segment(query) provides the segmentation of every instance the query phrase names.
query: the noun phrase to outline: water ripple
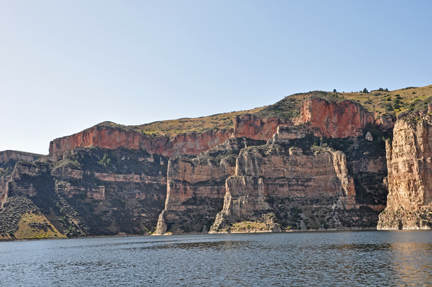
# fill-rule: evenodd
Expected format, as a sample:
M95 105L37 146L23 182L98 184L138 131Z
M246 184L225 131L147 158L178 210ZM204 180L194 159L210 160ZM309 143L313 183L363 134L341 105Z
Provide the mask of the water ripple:
M96 238L65 240L48 240L21 242L0 242L0 286L7 286L165 286L169 285L182 286L395 286L432 286L432 233L426 231L388 232L348 232L269 234L204 235L159 237L134 237Z

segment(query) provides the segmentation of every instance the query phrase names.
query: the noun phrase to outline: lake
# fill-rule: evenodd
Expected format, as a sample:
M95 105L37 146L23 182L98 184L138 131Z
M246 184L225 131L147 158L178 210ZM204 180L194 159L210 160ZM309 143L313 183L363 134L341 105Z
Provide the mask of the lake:
M88 238L80 239L0 242L0 286L7 286L267 286L419 286L432 285L432 231L356 231L354 232L316 232L294 233L205 235L186 235L155 237L142 236L136 237Z

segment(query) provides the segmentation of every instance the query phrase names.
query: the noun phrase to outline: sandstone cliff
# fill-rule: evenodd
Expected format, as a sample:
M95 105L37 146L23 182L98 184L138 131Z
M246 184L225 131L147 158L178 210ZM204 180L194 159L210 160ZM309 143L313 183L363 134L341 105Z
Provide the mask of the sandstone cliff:
M50 155L58 155L79 147L97 147L107 149L125 148L138 150L142 149L151 154L158 154L168 157L179 155L197 155L222 143L231 137L244 137L257 140L269 140L276 131L277 127L281 125L288 126L299 124L309 123L311 127L315 128L317 136L331 137L335 138L356 137L362 134L362 130L370 123L374 121L373 116L358 104L351 101L329 101L315 97L310 97L303 101L299 117L288 119L280 119L276 117L262 117L251 114L238 115L234 118L233 127L221 130L211 129L201 132L182 133L174 136L152 136L143 132L134 126L129 127L117 125L109 122L102 123L79 133L53 140L50 144L49 151Z
M227 140L231 135L231 130L215 131L211 130L203 133L199 133L181 134L171 138L164 136L159 136L153 138L146 134L133 129L126 129L122 127L112 126L105 124L98 125L73 135L60 138L53 140L50 144L49 153L53 155L61 154L77 147L97 147L107 149L112 149L123 148L136 150L142 149L151 154L159 154L167 157L184 154L196 155L203 151L207 150Z
M355 188L353 178L348 173L345 153L327 148L313 148L311 153L304 153L301 148L291 147L288 151L278 145L273 144L265 146L254 147L243 149L237 159L236 174L226 180L226 186L227 192L225 196L223 210L218 215L211 231L225 231L233 228L233 223L245 221L256 221L266 223L269 230L281 230L281 224L284 229L297 223L295 219L287 213L294 206L301 207L300 201L316 201L320 206L315 208L317 213L322 209L334 208L351 209L355 204ZM275 222L268 222L269 214L274 214L273 218Z
M300 115L296 122L298 124L310 123L311 127L319 130L318 136L337 138L356 137L362 135L362 130L369 124L374 122L374 118L372 114L365 109L359 104L347 100L330 102L317 97L312 97L305 100L302 105Z
M295 229L343 228L375 228L379 213L385 206L386 188L382 181L386 175L384 151L379 139L374 140L368 131L368 137L362 138L329 139L315 136L321 130L308 124L289 126L278 126L275 133L266 145L241 138L232 139L193 159L176 157L171 159L168 168L168 191L165 208L159 218L156 234L206 231L212 223L212 232L230 232L275 231ZM332 146L342 149L346 152L335 150ZM213 204L208 201L214 199Z
M387 207L380 216L380 220L378 226L379 229L432 229L432 223L432 124L432 120L430 114L419 118L410 117L399 119L396 123L394 129L393 141L387 140L386 145L388 173L388 192Z
M92 148L76 148L63 155L63 159L53 162L48 161L24 162L17 163L12 174L5 182L4 213L8 214L15 219L7 224L7 228L17 236L22 233L22 228L26 229L28 224L37 224L29 219L26 214L35 214L34 219L41 218L53 226L59 232L56 236L112 235L121 232L129 234L149 234L153 232L157 222L157 218L163 208L166 190L166 171L167 159L162 156L151 155L143 151L125 150L127 149L107 150ZM32 228L34 233L26 236L37 236L42 232L44 236L54 236L42 224L40 228ZM16 212L16 204L11 206L8 202L24 203ZM28 198L32 204L28 205L22 198ZM27 225L20 222L23 217Z
M430 165L429 129L431 121L427 116L418 121L401 113L394 127L395 139L385 147L383 138L392 138L396 108L406 113L407 106L417 116L427 113L425 107L431 106L431 99L420 100L430 90L425 89L405 94L401 92L345 93L312 92L290 96L273 105L253 110L192 119L183 119L152 123L139 126L123 126L108 122L100 124L76 134L51 141L49 156L0 152L0 201L7 218L14 218L0 232L7 230L19 233L25 220L34 215L40 220L33 223L52 237L55 232L70 236L97 235L109 235L121 232L129 234L150 234L156 229L156 234L212 232L258 232L318 229L351 229L376 228L378 221L378 214L388 205L380 217L379 228L430 228Z
M217 213L222 209L223 199L226 193L225 186L225 179L229 176L234 174L235 170L235 159L241 148L250 145L263 143L262 141L248 140L240 138L235 138L227 141L204 153L193 159L189 159L184 157L175 157L170 159L168 166L167 181L168 179L167 196L164 210L159 218L157 227L156 234L163 234L167 232L181 233L186 232L204 232L208 231L213 223Z

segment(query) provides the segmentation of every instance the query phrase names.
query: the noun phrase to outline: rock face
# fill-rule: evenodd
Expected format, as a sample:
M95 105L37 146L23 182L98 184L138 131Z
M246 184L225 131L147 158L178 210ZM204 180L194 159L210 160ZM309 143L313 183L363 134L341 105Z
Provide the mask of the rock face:
M270 213L275 215L272 217L284 227L288 226L293 220L288 216L281 216L290 207L285 202L314 199L321 202L323 198L332 199L332 204L326 204L326 209L335 205L342 209L352 209L355 205L355 188L353 178L348 173L345 153L327 148L314 148L310 154L304 154L301 148L291 147L288 151L278 145L272 144L266 146L252 147L243 149L237 159L236 174L226 180L226 186L227 192L225 196L223 211L219 213L215 223L212 228L213 232L229 230L234 223L245 221L260 221L264 218L268 218ZM281 230L275 221L270 230Z
M225 184L225 179L229 176L234 174L235 170L235 157L239 153L240 149L248 145L263 143L262 141L258 141L237 138L231 139L220 145L204 153L193 159L189 159L184 157L174 157L169 160L167 178L168 182L166 203L165 208L159 218L157 227L156 234L163 234L167 232L179 233L208 231L213 223L217 213L222 209L223 199L226 193Z
M68 153L64 154L63 159L55 162L18 162L15 166L13 173L4 184L5 203L24 197L30 199L35 207L38 215L45 216L61 233L69 236L96 235L112 235L121 232L129 234L140 234L153 232L157 222L157 218L163 209L166 193L166 173L167 157L151 155L141 150L136 151L123 149L111 150L106 150L95 148L76 148Z
M152 138L145 134L134 130L128 130L119 127L103 125L98 125L73 135L64 137L53 140L50 144L49 154L61 154L77 147L97 147L105 149L112 149L123 148L135 150L143 149L151 154L159 154L168 157L178 155L196 155L203 151L207 150L227 140L231 135L232 131L228 130L224 131L209 131L202 133L181 134L171 139L165 136L160 136Z
M234 129L215 131L210 130L202 133L195 133L181 134L171 138L164 136L151 137L145 134L132 129L127 129L106 124L97 125L91 128L76 134L56 139L50 142L49 152L51 155L62 154L77 147L97 147L105 149L115 149L120 148L133 149L137 150L142 149L151 154L159 154L168 157L179 155L197 155L218 145L221 144L231 137L244 137L259 140L268 140L275 132L277 127L281 122L277 119L273 118L267 119L262 119L253 115L246 114L242 116L237 116L234 121Z
M387 174L385 168L385 159L382 146L377 145L376 139L371 141L364 138L328 139L328 143L315 136L319 129L308 124L289 126L278 126L275 133L267 144L242 138L234 138L192 159L179 157L171 158L168 169L168 191L165 208L159 218L156 234L194 232L208 231L211 225L211 232L249 232L328 228L344 229L351 228L375 228L378 218L378 212L384 208L386 193L386 188L382 182ZM329 144L344 149L347 153L327 146Z
M225 124L198 132L184 133L170 136L145 134L139 126L122 126L106 122L72 135L56 139L51 142L49 156L43 156L12 152L0 152L0 204L6 209L21 203L26 205L22 212L37 214L45 218L61 233L69 236L126 234L170 234L212 232L271 232L314 229L351 229L376 228L379 212L385 207L387 198L387 185L392 187L388 208L415 206L410 210L425 210L430 201L428 177L429 169L428 122L422 126L411 126L411 134L402 135L406 127L394 127L401 132L401 139L395 139L392 146L387 146L387 160L382 138L393 123L393 118L382 117L377 120L358 103L315 93L301 101L300 96L284 100L259 113L242 115L223 119ZM387 180L387 163L393 168ZM403 169L412 172L412 176L404 177ZM11 223L10 228L16 231L16 223ZM19 220L21 215L14 213L14 218ZM382 216L382 222L392 221Z
M310 123L311 128L316 128L317 136L333 137L334 138L355 137L362 134L362 129L374 121L374 117L359 105L349 101L336 102L332 103L322 99L312 97L303 102L300 116L290 121L282 121L276 118L261 118L254 115L247 114L235 117L233 129L215 131L211 130L201 133L192 133L180 134L172 138L164 136L151 137L132 128L119 127L108 123L103 123L73 135L55 139L50 144L49 151L51 155L61 154L77 147L97 147L105 149L113 149L122 148L138 150L142 149L151 154L158 154L168 157L179 155L197 155L222 143L231 137L244 137L257 140L269 140L280 125L292 126L294 123L299 124Z
M312 97L303 102L300 115L296 122L299 124L310 123L312 128L317 128L320 132L320 136L336 138L357 137L362 135L362 129L366 128L367 125L374 122L374 118L372 114L368 112L360 105L347 100L332 103L316 97Z
M286 124L275 118L262 119L254 115L245 114L247 115L237 116L234 121L235 129L234 127L233 137L243 137L251 139L260 140L267 140L271 138L276 131L277 127L281 124Z
M387 140L386 146L388 173L388 190L389 190L386 209L380 216L378 227L380 229L431 229L432 225L432 191L432 120L430 114L419 119L411 118L406 118L400 119L395 123L393 141Z

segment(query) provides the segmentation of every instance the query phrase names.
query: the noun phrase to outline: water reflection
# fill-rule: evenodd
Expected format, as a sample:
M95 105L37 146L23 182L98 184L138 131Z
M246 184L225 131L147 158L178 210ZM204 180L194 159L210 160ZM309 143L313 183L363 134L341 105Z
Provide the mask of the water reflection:
M431 259L432 251L432 243L418 242L412 233L405 233L402 240L405 242L395 242L390 245L390 249L392 256L392 267L395 276L393 281L401 285L410 286L426 286L431 284L432 280L432 273L431 275L432 265Z

